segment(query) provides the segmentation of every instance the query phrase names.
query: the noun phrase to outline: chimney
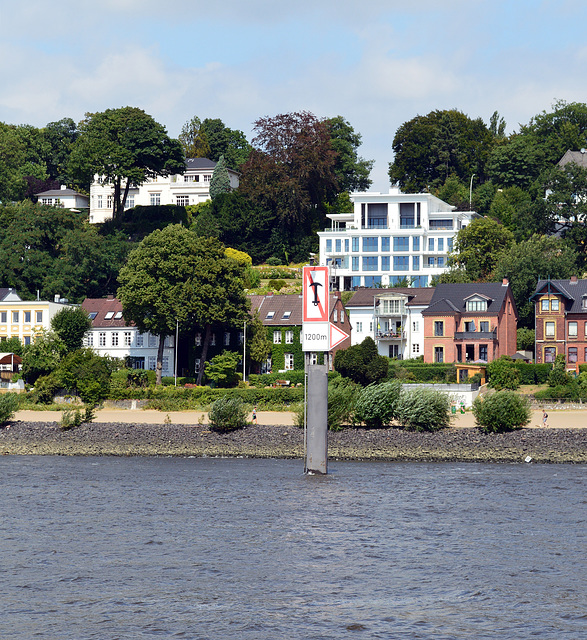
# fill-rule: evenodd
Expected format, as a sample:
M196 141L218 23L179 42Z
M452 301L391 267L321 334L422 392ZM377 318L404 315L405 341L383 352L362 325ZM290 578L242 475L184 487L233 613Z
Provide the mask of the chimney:
M60 296L59 294L55 294L54 297L54 301L55 303L59 303L60 301Z
M572 275L570 279L570 284L577 284L578 280L578 279L576 275Z
M502 286L506 286L506 288L509 284L509 282L507 278L503 278L502 285Z
M114 299L114 295L112 294L108 294L107 296L107 300L112 300Z

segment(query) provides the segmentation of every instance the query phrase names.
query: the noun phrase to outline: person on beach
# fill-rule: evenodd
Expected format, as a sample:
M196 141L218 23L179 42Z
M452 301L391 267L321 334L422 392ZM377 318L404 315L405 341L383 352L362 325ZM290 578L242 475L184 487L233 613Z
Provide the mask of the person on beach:
M542 423L543 427L548 427L547 420L548 419L548 415L545 410L544 412L543 410L543 418Z

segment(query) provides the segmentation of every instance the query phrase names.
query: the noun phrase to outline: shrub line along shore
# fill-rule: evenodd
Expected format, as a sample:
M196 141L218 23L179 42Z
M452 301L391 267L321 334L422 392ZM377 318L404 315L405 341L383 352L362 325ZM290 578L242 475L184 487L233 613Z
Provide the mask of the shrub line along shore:
M145 423L133 412L110 412L120 417L124 414L125 421L98 421L66 431L61 430L58 423L60 412L50 422L43 415L35 422L29 415L38 412L19 412L14 420L0 430L0 454L7 455L137 456L289 458L304 458L303 431L291 424L263 424L268 415L259 415L261 424L251 425L241 430L225 434L212 433L204 423L176 424L177 415L171 424L165 422L167 415L159 414L160 423L152 422L157 418L151 415ZM529 457L534 463L587 463L587 428L530 428L502 434L485 434L469 425L455 427L432 433L409 432L398 429L347 429L337 432L329 432L329 460L499 462L504 463L523 462ZM292 421L287 413L283 421Z

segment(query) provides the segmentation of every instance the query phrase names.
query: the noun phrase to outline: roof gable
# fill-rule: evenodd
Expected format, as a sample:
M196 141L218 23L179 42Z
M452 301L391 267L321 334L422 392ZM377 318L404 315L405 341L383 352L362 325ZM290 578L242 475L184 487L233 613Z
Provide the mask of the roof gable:
M472 313L497 314L501 310L510 289L509 285L501 283L461 283L439 284L436 288L430 306L423 311L423 315L431 315L443 313ZM487 301L487 311L467 312L467 301L477 296ZM515 310L515 303L512 298L512 302Z

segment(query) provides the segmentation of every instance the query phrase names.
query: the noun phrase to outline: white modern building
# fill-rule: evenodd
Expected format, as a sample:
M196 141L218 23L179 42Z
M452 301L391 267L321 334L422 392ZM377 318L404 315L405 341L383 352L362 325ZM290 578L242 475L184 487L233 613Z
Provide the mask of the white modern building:
M412 287L427 287L432 277L446 270L448 253L452 250L453 240L457 232L479 216L476 212L455 211L453 206L428 193L414 194L405 194L395 187L386 194L371 192L358 192L350 195L355 209L350 213L327 215L331 222L331 228L318 233L320 241L320 265L331 266L331 289L336 290L351 290L361 286L372 287L401 285L407 280Z
M92 324L91 328L86 334L84 340L84 346L91 348L100 356L108 356L127 360L131 368L156 370L156 366L159 341L159 336L149 333L141 333L136 326L127 323L124 318L121 301L112 296L105 298L86 298L81 306L89 314ZM165 340L162 365L162 376L174 376L175 366L175 359L174 336L168 336Z
M131 185L125 204L125 210L138 206L178 205L182 206L195 205L210 199L210 182L217 163L206 158L192 158L186 160L186 169L183 175L160 176L150 179L140 186ZM101 184L95 179L90 188L90 214L89 222L94 223L101 223L113 218L113 197L114 189L112 184ZM228 168L231 187L235 190L239 184L239 174ZM122 184L122 190L127 185Z
M367 337L373 338L376 344L380 355L401 359L416 358L424 354L424 325L422 313L429 305L434 293L434 288L399 288L381 289L360 287L345 306L352 329L351 340L353 345L359 344Z

